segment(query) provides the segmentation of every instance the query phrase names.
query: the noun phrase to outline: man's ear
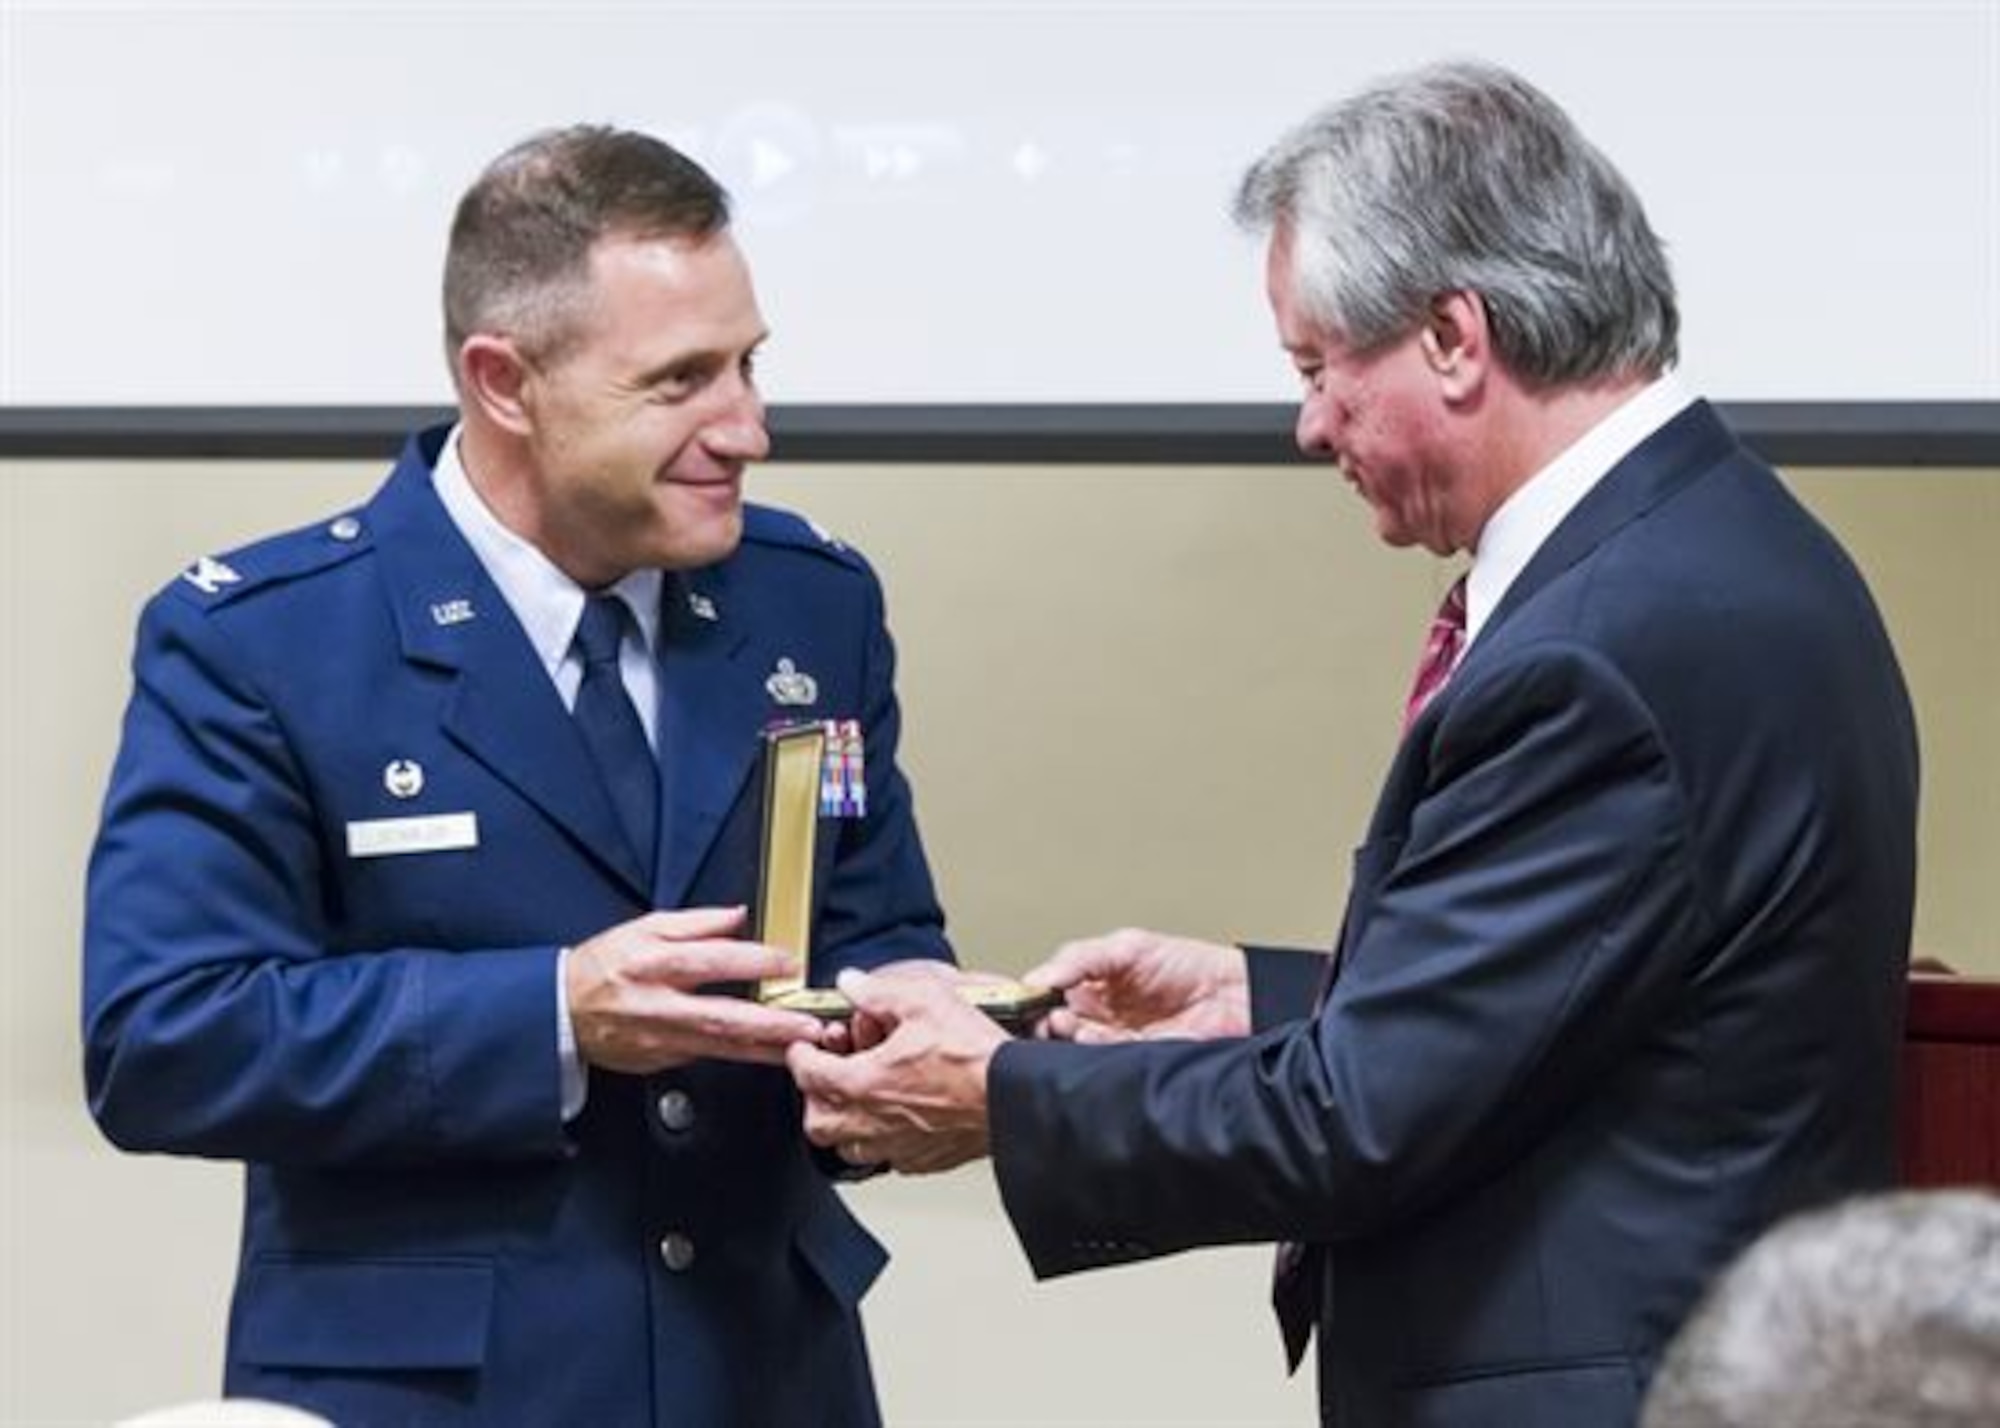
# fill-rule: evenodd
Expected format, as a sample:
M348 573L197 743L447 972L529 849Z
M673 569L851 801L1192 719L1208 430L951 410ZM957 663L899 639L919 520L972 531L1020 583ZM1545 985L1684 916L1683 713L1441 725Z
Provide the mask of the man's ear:
M488 333L475 333L464 340L457 354L462 401L476 405L492 424L517 435L525 435L534 425L527 392L534 371L511 338Z
M1491 357L1491 335L1487 309L1481 295L1471 290L1453 290L1433 297L1420 332L1420 343L1426 362L1437 377L1447 401L1461 401L1472 395L1484 380Z

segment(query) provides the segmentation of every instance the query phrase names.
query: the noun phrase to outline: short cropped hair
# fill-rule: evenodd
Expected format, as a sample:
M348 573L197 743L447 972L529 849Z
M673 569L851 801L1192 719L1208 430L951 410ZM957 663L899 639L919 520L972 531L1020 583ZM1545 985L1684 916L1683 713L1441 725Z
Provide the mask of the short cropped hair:
M1378 350L1416 330L1434 298L1451 291L1475 290L1487 306L1499 359L1522 383L1537 389L1658 375L1678 361L1678 316L1672 278L1663 248L1634 190L1557 104L1517 75L1490 64L1463 62L1429 66L1382 81L1313 115L1278 140L1243 176L1233 206L1238 223L1255 232L1283 229L1290 242L1296 298L1313 321L1360 354Z
M1758 1241L1719 1279L1669 1348L1647 1401L1643 1428L1990 1428L2000 1421L2000 1196L1968 1190L1896 1193L1862 1198L1785 1221Z
M575 336L593 248L604 237L702 239L727 228L730 214L727 192L701 166L664 142L647 135L604 126L580 125L534 135L495 159L461 197L452 223L443 280L444 327L449 359L473 332L504 332L539 358L556 359Z

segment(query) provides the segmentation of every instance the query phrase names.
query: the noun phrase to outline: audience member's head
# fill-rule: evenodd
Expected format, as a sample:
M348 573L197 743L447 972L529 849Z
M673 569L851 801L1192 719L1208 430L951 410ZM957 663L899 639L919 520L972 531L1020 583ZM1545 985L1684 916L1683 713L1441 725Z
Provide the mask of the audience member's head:
M113 1428L336 1428L330 1420L302 1409L262 1399L230 1398L191 1402L151 1410L120 1420Z
M1759 1240L1719 1279L1669 1349L1649 1398L1642 1428L1970 1428L2000 1424L2000 1196L1969 1190L1885 1194L1794 1217Z

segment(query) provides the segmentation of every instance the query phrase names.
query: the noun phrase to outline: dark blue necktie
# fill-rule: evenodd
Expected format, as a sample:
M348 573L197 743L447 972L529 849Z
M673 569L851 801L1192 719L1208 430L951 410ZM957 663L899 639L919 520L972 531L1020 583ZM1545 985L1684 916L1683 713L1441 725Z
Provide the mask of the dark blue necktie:
M621 676L619 659L623 633L630 616L625 603L614 595L589 596L573 644L584 664L573 715L625 831L649 880L655 865L659 791L658 768L642 724Z

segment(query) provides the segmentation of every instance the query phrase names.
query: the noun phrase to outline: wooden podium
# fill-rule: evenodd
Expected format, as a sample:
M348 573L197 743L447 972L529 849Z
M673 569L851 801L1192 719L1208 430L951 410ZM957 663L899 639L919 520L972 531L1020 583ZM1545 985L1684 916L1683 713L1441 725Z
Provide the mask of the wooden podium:
M1900 1096L1899 1134L1902 1181L1913 1188L1958 1185L2000 1186L2000 980L1917 973L1910 977Z

